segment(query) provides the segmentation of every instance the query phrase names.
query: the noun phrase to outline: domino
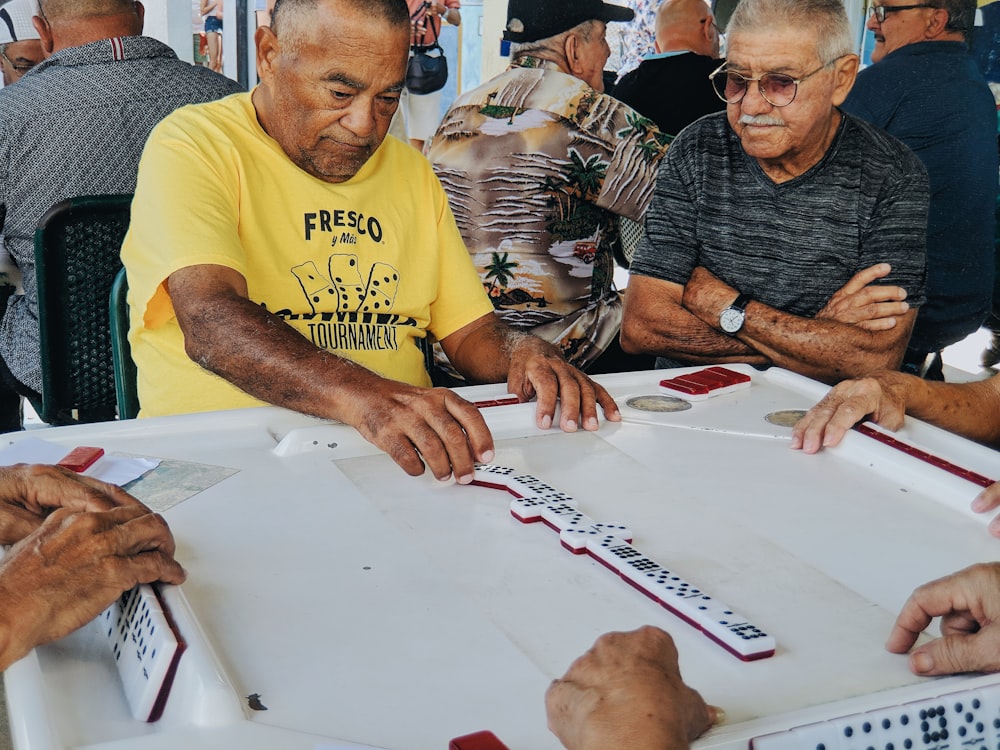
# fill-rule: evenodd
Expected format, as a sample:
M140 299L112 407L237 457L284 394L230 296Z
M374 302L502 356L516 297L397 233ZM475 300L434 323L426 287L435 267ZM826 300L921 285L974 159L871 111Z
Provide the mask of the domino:
M586 554L588 540L602 538L612 534L626 542L632 542L632 531L627 527L622 525L601 523L597 522L589 526L571 526L560 531L560 541L563 547L575 554Z
M162 714L184 645L154 587L150 585L140 585L122 594L98 619L108 640L132 714L138 721L156 722Z
M595 520L578 510L575 503L559 502L542 507L541 521L558 533L566 529L575 527L580 528L587 528L595 524Z
M99 447L80 446L70 451L64 458L59 461L57 465L78 473L82 473L104 455L104 449Z
M532 523L542 520L542 513L547 506L561 504L573 506L577 504L575 499L556 490L549 493L541 493L535 496L525 497L515 497L510 504L510 511L512 516L522 523Z
M749 744L752 750L791 750L795 748L868 748L975 748L996 747L1000 737L1000 683L951 693L898 705L888 706L752 738Z
M676 396L689 401L699 401L725 393L749 387L751 383L750 376L718 366L662 380L659 385L661 390L669 395Z
M487 731L482 731L452 739L449 745L449 750L508 750L510 749L491 732Z
M531 475L525 474L520 474L509 479L507 486L508 491L519 497L526 497L541 493L554 493L559 491L555 488L543 482L539 479Z
M491 464L476 463L474 466L474 476L472 484L497 489L507 490L508 486L508 481L517 473L514 469Z
M492 400L486 400L473 402L473 405L480 409L501 406L512 405L521 403L519 398L515 396Z

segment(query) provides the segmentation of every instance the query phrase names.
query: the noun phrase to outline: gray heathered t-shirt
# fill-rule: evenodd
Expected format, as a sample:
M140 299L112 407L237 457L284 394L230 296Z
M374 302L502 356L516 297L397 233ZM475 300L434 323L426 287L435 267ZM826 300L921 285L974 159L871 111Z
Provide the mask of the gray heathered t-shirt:
M695 267L702 266L733 287L766 304L797 316L812 317L857 271L880 262L889 262L893 272L880 282L904 287L912 308L924 303L928 180L923 164L901 142L860 120L845 114L831 147L822 160L803 175L779 185L769 179L754 159L746 155L723 113L706 116L684 130L672 144L659 169L654 196L646 217L646 233L636 250L630 272L684 285Z

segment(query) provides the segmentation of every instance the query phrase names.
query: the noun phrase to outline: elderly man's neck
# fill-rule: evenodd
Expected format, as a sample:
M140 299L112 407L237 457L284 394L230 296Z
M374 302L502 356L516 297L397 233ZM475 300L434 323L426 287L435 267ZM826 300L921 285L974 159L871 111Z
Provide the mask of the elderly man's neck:
M119 37L141 35L143 27L143 10L141 5L137 3L122 11L101 14L89 13L62 13L43 19L41 24L36 23L43 47L47 55L68 48L80 46L104 39Z

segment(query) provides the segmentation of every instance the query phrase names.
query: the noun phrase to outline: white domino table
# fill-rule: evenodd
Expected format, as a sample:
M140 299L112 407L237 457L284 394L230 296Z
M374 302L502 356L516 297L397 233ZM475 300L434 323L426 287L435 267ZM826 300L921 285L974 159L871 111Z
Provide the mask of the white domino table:
M496 440L496 465L522 471L573 497L586 517L629 527L636 549L745 616L775 639L775 655L743 662L590 555L571 553L545 523L523 524L510 515L511 495L501 490L408 477L351 429L271 408L53 429L31 435L64 444L239 469L236 473L164 512L190 579L181 587L161 591L186 644L162 719L151 725L134 720L97 624L32 653L4 674L12 732L17 750L227 748L445 750L451 738L490 729L513 750L555 750L560 744L546 729L542 696L547 685L602 633L654 623L675 635L685 679L728 713L728 722L699 741L698 748L747 748L753 738L758 748L889 747L904 713L916 723L950 721L952 747L959 747L960 712L968 714L972 734L987 710L1000 712L1000 677L917 678L883 646L897 611L914 586L979 561L1000 559L1000 543L967 508L978 486L855 431L836 449L811 457L788 449L790 428L766 421L766 414L811 407L826 387L786 372L735 368L752 376L751 387L695 403L685 412L648 412L625 405L632 397L656 396L663 371L601 377L621 405L625 422L574 434L535 429L533 403L483 408ZM1000 478L1000 454L911 420L895 437L974 473ZM463 390L472 401L503 398L502 385ZM912 747L944 747L948 742L929 739ZM997 747L994 738L968 747Z

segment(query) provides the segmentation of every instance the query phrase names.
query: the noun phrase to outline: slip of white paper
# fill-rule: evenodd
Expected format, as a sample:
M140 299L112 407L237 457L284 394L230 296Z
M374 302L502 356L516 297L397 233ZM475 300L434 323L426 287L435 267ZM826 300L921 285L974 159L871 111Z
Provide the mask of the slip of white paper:
M159 466L159 459L110 455L106 453L82 474L116 485L122 486ZM19 463L40 464L56 464L67 455L72 448L36 438L27 438L17 441L0 450L0 466L8 466Z

